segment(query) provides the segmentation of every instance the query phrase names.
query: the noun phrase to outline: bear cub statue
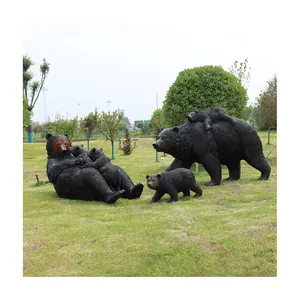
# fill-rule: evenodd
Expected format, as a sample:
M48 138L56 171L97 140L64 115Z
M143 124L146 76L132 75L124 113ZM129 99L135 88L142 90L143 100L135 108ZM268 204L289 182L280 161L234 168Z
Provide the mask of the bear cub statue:
M154 174L150 176L146 175L147 183L148 187L156 191L152 199L153 204L158 201L162 198L165 193L169 194L171 198L169 202L176 202L178 199L178 193L182 191L184 196L190 196L190 190L196 193L194 196L196 198L202 196L202 190L196 182L194 174L188 169L184 168L178 168L171 171L159 173L160 174Z
M233 126L236 123L234 118L230 117L226 111L222 108L210 108L212 109L199 111L192 112L187 115L188 120L191 122L204 122L205 128L205 130L209 130L211 128L211 124L216 121L221 120L230 122Z
M80 146L76 145L76 146L71 147L71 154L76 157L79 158L81 158L82 162L86 164L86 163L90 163L91 161L91 160L88 155L88 151L85 151L82 146Z
M112 164L110 158L105 155L102 148L92 148L87 154L90 160L90 162L80 167L83 168L95 168L100 172L111 189L115 191L126 190L122 196L124 198L130 199L134 199L139 198L143 191L143 184L139 183L134 185L132 181L126 172L120 167L116 165Z
M94 147L89 153L88 151L88 157L90 158L91 162L81 167L87 168L85 167L92 167L98 170L102 175L103 176L110 187L112 189L117 191L121 190L121 182L122 180L120 172L120 167L112 164L110 158L105 155L102 148L95 149Z

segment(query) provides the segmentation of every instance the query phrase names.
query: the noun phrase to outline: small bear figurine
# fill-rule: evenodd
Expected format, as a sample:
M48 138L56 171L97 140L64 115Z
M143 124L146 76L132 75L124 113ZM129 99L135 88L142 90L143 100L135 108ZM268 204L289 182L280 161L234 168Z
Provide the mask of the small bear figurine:
M222 108L212 108L208 110L203 110L199 111L191 112L187 115L188 120L191 122L204 122L205 128L205 130L209 130L211 126L212 123L218 120L228 121L229 122L233 125L236 123L234 118L230 117L226 111Z
M178 193L182 191L184 196L190 196L190 190L196 193L193 197L200 197L202 194L202 190L196 182L194 174L188 169L184 168L178 168L171 171L159 173L160 174L154 174L150 176L146 175L147 183L148 187L156 191L152 199L153 204L158 201L162 198L165 193L169 194L171 198L170 202L176 202L178 199Z
M105 155L102 148L92 148L87 154L91 162L85 164L80 168L94 168L98 170L102 175L112 190L117 191L122 190L126 190L122 196L124 198L131 199L135 199L140 197L143 191L143 184L140 183L134 184L128 174L120 167L111 163L111 161L109 157Z

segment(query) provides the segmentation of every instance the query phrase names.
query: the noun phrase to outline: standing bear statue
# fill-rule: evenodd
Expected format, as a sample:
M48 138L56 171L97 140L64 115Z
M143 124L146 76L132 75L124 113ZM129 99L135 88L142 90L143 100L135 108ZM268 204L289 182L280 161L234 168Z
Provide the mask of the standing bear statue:
M220 185L221 179L221 164L226 165L229 171L229 177L225 180L240 180L241 160L245 160L249 164L261 172L260 180L267 180L270 175L271 168L264 156L261 141L255 129L243 120L233 117L235 122L230 122L222 120L216 120L211 125L210 130L206 130L204 122L189 122L173 128L165 129L159 134L157 141L153 143L153 147L159 152L164 152L172 155L175 159L165 171L173 170L177 168L190 168L194 162L201 163L211 178L210 182L204 184L209 186Z

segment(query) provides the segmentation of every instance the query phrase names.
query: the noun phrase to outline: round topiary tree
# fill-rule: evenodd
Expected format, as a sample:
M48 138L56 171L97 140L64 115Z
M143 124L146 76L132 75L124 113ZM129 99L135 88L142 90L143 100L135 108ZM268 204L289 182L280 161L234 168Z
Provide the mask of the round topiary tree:
M239 118L243 118L248 98L246 89L242 85L239 79L219 66L204 66L202 67L197 67L180 72L177 78L168 91L162 107L164 120L167 125L171 127L177 125L187 122L186 116L190 112L198 110L205 110L214 107L222 107L231 115Z

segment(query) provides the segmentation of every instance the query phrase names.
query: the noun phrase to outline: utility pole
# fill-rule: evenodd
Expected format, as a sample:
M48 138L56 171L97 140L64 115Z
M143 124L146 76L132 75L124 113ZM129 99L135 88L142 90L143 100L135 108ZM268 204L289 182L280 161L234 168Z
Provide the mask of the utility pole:
M113 103L110 101L105 102L108 103L108 110L110 113L110 103Z

